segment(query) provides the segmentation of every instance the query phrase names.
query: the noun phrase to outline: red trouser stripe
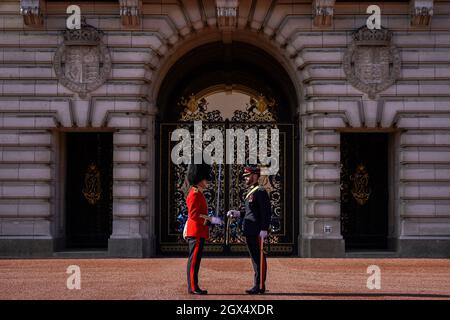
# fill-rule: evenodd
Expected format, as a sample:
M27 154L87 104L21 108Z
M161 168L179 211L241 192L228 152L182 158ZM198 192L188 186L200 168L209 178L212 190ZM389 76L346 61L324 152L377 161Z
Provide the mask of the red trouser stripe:
M264 252L263 253L263 258L261 262L260 269L260 281L264 286L266 279L266 256ZM260 246L260 250L261 250L263 250L264 246L264 242L261 242L261 238L259 238L260 242L259 240ZM261 249L261 245L262 245L262 249Z
M263 284L265 284L266 278L266 257L264 254L263 263L262 261L263 268L262 275L261 275L263 280Z
M195 271L197 260L198 250L199 246L200 238L196 238L194 251L191 263L190 269L191 291L196 291L196 287L195 289L196 283L194 282L195 276Z

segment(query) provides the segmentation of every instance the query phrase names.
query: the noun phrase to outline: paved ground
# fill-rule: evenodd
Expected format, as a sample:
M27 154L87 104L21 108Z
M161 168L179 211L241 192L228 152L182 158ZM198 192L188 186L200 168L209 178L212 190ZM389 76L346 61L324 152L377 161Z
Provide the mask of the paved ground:
M204 258L200 273L200 285L211 293L207 296L202 297L186 295L185 274L186 259L174 258L159 258L157 259L88 259L18 260L0 260L0 299L233 299L424 299L450 299L450 260L406 259L323 259L269 258L268 291L264 296L247 296L243 291L251 286L252 273L249 258ZM67 276L66 270L69 265L78 265L81 269L81 290L69 290L66 286ZM367 267L374 264L381 268L381 290L369 290L366 285L368 277Z

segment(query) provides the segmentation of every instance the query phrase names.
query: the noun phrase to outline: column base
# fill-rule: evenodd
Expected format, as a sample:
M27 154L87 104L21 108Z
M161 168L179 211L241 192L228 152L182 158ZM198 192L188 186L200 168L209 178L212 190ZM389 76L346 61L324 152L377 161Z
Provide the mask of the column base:
M157 254L156 237L151 235L148 240L146 248L146 257L155 257Z
M450 239L398 239L398 252L400 257L405 258L450 258Z
M345 243L343 239L311 239L299 238L299 247L300 251L299 254L301 257L318 258L340 258L345 256Z
M0 238L0 258L45 258L52 257L54 249L54 243L52 238L41 238L43 239L35 238L26 239L10 238Z
M148 257L150 253L148 247L149 249L148 239L140 238L110 238L108 241L108 257L127 258L139 258Z

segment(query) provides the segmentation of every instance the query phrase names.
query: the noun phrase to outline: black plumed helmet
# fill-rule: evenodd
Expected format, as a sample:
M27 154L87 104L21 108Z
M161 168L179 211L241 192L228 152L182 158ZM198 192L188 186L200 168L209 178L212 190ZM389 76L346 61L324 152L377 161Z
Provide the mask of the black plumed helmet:
M209 181L213 180L212 179L211 174L211 166L207 164L203 163L201 164L190 164L188 168L187 175L187 179L190 185L195 185L199 183L201 181L205 179Z

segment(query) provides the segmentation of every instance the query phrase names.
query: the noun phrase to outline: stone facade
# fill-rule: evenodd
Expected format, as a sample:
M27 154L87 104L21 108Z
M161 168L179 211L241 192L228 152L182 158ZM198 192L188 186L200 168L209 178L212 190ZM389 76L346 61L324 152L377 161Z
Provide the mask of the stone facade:
M61 132L114 129L114 146L113 231L108 248L109 256L132 257L147 257L155 254L155 197L156 119L159 107L156 103L159 88L170 66L191 49L213 41L242 41L261 48L276 58L286 69L297 90L300 136L298 172L300 206L295 214L299 215L298 255L305 257L342 257L346 255L340 229L339 141L341 132L392 132L394 139L391 149L393 174L390 178L389 234L394 252L399 256L450 257L450 0L385 2L373 1L382 8L382 26L392 33L391 43L399 55L395 57L399 70L394 79L380 79L393 82L381 91L364 92L355 87L344 70L344 56L354 39L352 34L366 23L368 3L337 1L303 1L239 0L231 4L238 16L230 22L218 16L215 1L101 1L79 2L87 24L103 32L102 41L111 58L111 69L97 85L80 94L76 88L65 85L58 68L54 69L55 57L64 43L68 1L33 1L5 0L0 3L0 256L51 256L63 234L64 216L63 175L61 171Z

